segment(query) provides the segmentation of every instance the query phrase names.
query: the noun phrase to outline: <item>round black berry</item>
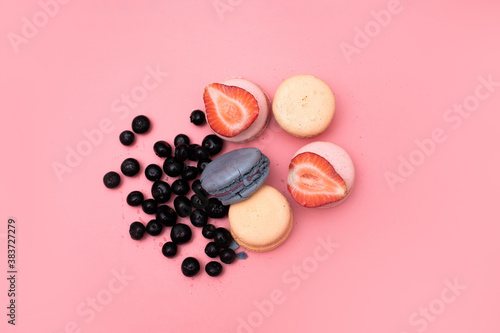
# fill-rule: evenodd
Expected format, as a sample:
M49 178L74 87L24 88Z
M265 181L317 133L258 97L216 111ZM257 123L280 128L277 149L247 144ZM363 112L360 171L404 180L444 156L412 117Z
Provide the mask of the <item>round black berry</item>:
M202 147L206 148L207 149L210 156L213 156L217 154L222 150L223 146L223 140L219 137L217 135L211 134L205 137L202 142Z
M128 205L133 206L138 206L142 204L144 200L144 195L139 191L133 191L129 193L126 199Z
M168 157L165 161L163 165L163 169L165 173L169 176L174 177L181 175L184 165L182 162L173 157Z
M173 192L174 193L178 195L186 195L189 191L189 184L186 180L180 179L178 179L173 182L171 187Z
M188 145L190 144L190 140L188 136L184 134L178 134L174 139L174 146L176 147L181 144L185 144Z
M134 133L141 134L145 133L149 130L150 126L150 122L149 118L143 115L139 115L134 118L132 122L132 129Z
M122 162L121 167L121 171L125 176L132 177L136 175L140 171L140 167L139 163L136 159L132 158L127 158Z
M140 222L132 222L129 229L129 233L132 239L137 240L139 240L143 238L144 234L146 231L146 227Z
M161 223L165 226L172 226L176 223L178 216L176 213L170 206L166 205L159 205L157 209L156 216L156 220Z
M190 144L189 146L189 150L188 159L191 161L197 161L197 159L194 152L195 152L196 148L200 146L201 145L195 144Z
M200 265L197 259L196 259L192 257L188 257L183 260L181 267L181 270L184 275L188 277L192 277L196 275L200 270Z
M209 239L213 239L215 235L216 226L215 228L215 226L211 224L208 224L204 226L202 230L202 234L205 238Z
M189 150L189 146L187 144L181 143L175 147L174 156L180 161L184 161L188 158L190 149Z
M170 258L174 257L177 253L177 246L175 243L171 242L167 242L163 245L162 249L162 253L165 257Z
M209 159L209 154L208 149L205 148L201 146L197 146L199 147L196 147L193 154L196 159L199 160Z
M208 220L208 216L204 210L200 209L197 209L193 210L190 216L190 220L193 226L198 227L203 227L207 224Z
M149 221L146 227L146 231L148 234L152 236L156 236L160 234L163 228L163 225L154 219Z
M154 151L157 156L162 157L168 157L172 155L172 149L169 143L168 143L164 141L158 141L154 144L153 149Z
M205 113L203 111L199 110L193 110L190 116L190 122L197 126L199 126L203 125L206 121Z
M235 251L229 248L226 248L221 251L220 252L219 256L221 261L226 264L231 264L236 258L236 256Z
M207 263L205 267L205 270L208 275L212 277L215 277L221 274L223 269L222 265L218 262L216 261L212 261L208 263Z
M212 161L210 158L208 158L198 161L197 165L198 171L201 174L204 170L207 165Z
M178 223L173 226L171 230L170 237L172 241L176 244L182 244L186 243L191 239L192 235L192 233L190 228L187 224Z
M222 218L226 216L227 216L229 209L229 205L223 205L219 199L215 198L210 198L206 207L205 206L205 210L210 218Z
M207 199L209 195L203 187L202 188L201 181L198 179L194 181L193 182L191 186L192 189L197 195L206 197Z
M191 166L185 166L181 174L182 178L183 179L187 181L194 180L198 175L198 171L197 167Z
M174 200L174 207L177 214L181 217L186 217L190 215L192 210L192 208L191 201L185 196L177 196Z
M119 139L122 144L126 146L128 146L132 145L135 139L135 136L133 132L128 130L124 130L126 131L121 132L119 136Z
M143 211L147 214L155 214L157 210L157 202L153 199L147 199L143 201L142 206Z
M206 197L195 194L191 196L191 202L194 208L199 209L203 209L207 206L208 202L208 201Z
M121 179L120 175L112 170L104 175L103 180L105 186L110 189L118 187L120 183Z
M151 164L147 166L145 170L145 175L148 180L153 181L159 180L161 177L163 172L162 171L161 167L155 164Z
M221 248L224 248L228 247L231 243L233 239L231 234L227 229L220 227L215 230L214 239L215 244Z
M219 255L220 251L220 249L216 244L214 241L207 243L207 244L204 251L205 251L206 255L210 257L211 258L215 258Z
M161 203L165 203L170 199L171 195L171 188L169 184L163 181L159 180L158 180L153 183L151 190L152 195L156 202Z

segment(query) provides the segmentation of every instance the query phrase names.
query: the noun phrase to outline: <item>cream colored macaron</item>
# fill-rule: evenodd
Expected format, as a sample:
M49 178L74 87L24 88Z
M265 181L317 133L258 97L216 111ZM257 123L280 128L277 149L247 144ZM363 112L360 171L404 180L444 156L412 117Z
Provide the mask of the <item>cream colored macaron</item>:
M295 136L305 138L316 136L326 130L330 124L333 118L335 110L335 98L333 93L329 86L322 80L312 75L297 75L289 78L282 82L275 94L272 107L274 116L279 125L287 132Z
M229 224L231 233L235 241L241 246L249 250L260 252L272 250L282 244L291 232L293 224L293 214L287 199L276 189L267 185L263 185L249 199L230 205L229 211Z

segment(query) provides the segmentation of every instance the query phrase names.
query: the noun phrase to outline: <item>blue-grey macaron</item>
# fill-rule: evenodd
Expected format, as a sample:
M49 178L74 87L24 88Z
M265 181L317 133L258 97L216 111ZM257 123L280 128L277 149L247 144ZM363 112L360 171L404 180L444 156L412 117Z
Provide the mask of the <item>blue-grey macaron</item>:
M207 165L202 173L200 180L202 186L208 193L217 198L225 205L232 204L247 199L264 183L270 172L270 160L259 149L250 147L251 148L240 148L219 156Z

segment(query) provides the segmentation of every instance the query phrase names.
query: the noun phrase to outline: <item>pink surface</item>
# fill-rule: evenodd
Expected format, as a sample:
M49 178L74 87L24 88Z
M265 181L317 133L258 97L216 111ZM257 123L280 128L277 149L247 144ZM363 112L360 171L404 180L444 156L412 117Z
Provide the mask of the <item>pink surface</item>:
M397 332L499 332L498 310L500 306L498 258L500 254L498 201L500 77L498 36L500 3L496 1L324 1L248 1L236 0L178 1L154 0L69 1L56 7L53 0L2 1L0 16L0 92L3 120L0 141L2 154L0 235L2 332ZM195 254L204 264L209 260L202 252L205 241L197 231L191 245L182 247L178 257L169 261L159 252L168 234L134 243L128 236L128 225L136 219L147 221L148 217L123 203L130 190L148 190L149 184L142 173L137 179L126 179L118 190L106 190L101 181L105 172L118 169L122 159L134 155L145 165L159 160L152 152L152 144L161 138L172 142L175 135L183 131L198 143L210 130L197 128L188 122L191 109L203 107L202 92L206 84L239 75L259 84L272 97L280 82L293 74L312 74L325 80L336 94L337 110L331 127L319 137L305 140L292 137L278 128L274 120L260 138L244 146L256 146L272 159L271 174L267 182L286 194L286 175L289 159L298 148L314 140L331 141L347 149L357 169L356 187L348 201L331 210L307 210L291 202L295 217L294 229L282 247L267 253L250 253L248 260L233 263L218 279L202 274L190 280L179 273L183 257ZM7 226L9 216L17 222L16 326L8 325ZM118 136L136 114L147 114L153 121L153 129L129 149L120 145ZM67 156L76 149L86 156ZM56 174L54 165L66 167ZM226 219L215 224L228 225Z

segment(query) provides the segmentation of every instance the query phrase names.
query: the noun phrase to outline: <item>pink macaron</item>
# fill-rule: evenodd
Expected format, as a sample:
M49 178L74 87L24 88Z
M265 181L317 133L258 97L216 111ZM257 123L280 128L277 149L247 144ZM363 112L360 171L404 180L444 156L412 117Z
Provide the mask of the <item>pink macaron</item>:
M315 207L328 208L336 206L345 201L352 191L355 179L355 169L351 158L347 152L339 146L329 142L322 142L318 141L306 145L299 149L294 155L290 163L287 182L287 187L294 200L304 207L314 208Z
M241 78L232 78L220 83L215 83L208 85L205 89L203 97L204 99L208 125L216 135L229 142L241 143L251 141L261 134L267 125L269 121L271 105L268 98L261 88L252 82Z

